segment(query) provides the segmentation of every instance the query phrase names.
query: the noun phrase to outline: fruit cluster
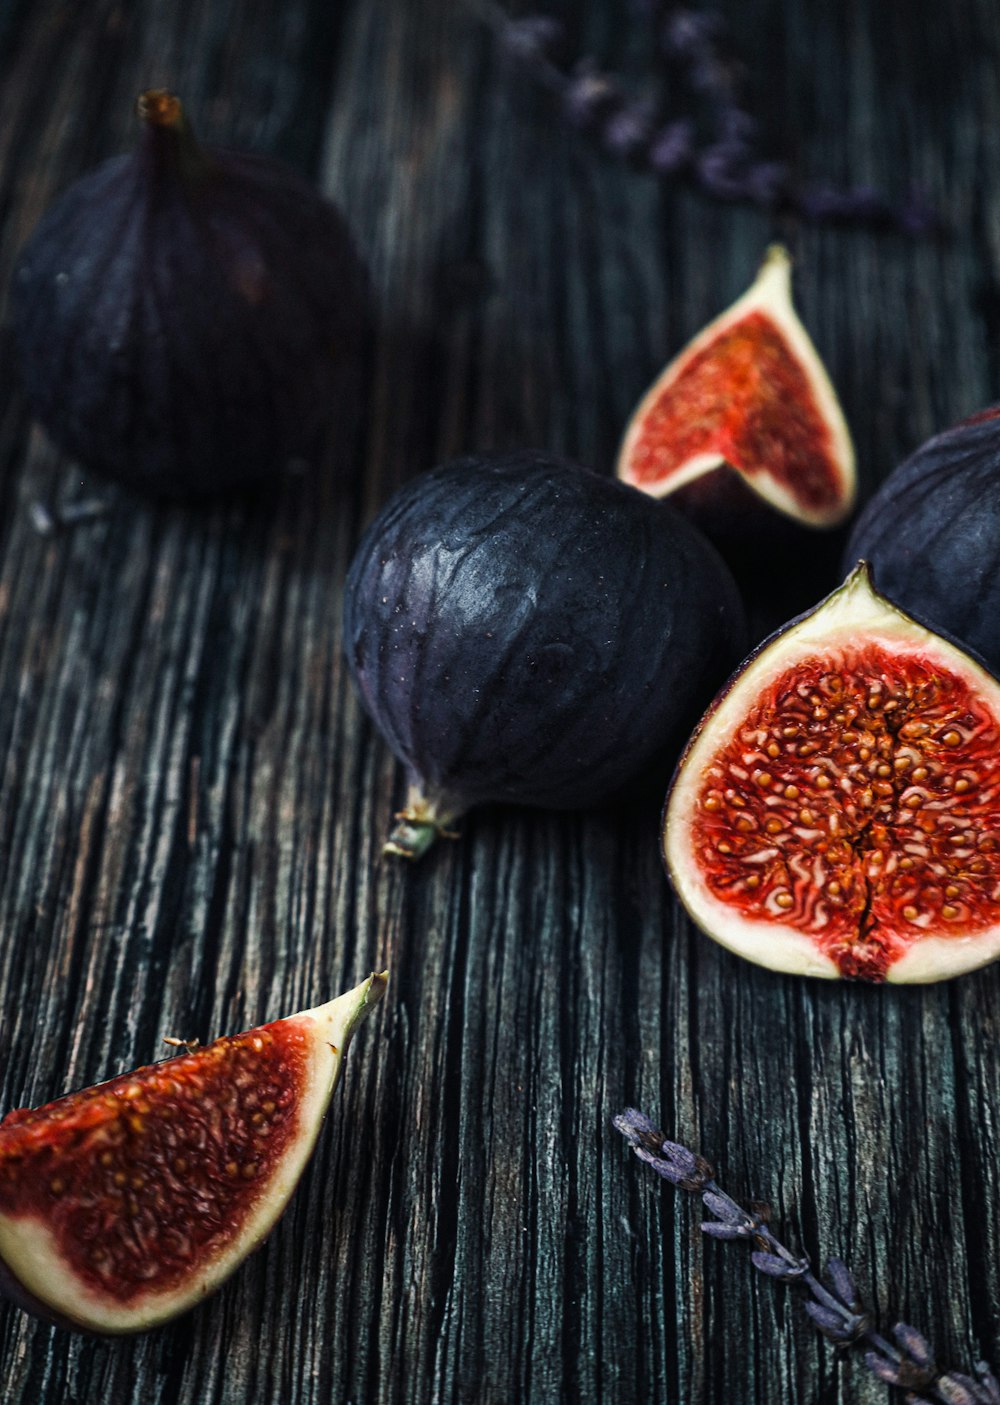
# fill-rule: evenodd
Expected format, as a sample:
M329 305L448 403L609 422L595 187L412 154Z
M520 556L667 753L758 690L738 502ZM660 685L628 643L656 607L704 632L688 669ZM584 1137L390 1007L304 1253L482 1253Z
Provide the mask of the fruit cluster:
M932 980L970 969L1000 954L1000 693L996 558L1000 526L991 491L1000 455L997 412L989 411L933 441L893 475L859 520L845 558L846 584L757 648L694 724L749 642L740 592L719 550L734 520L828 529L847 518L855 497L854 451L833 387L792 305L789 257L772 248L750 290L695 338L645 393L625 433L615 481L541 452L463 459L416 478L388 503L362 540L345 584L345 649L363 704L408 774L408 798L386 848L414 859L473 806L496 801L566 809L601 804L650 782L661 784L689 734L664 812L663 851L677 894L706 932L745 957L784 971L875 980ZM45 218L21 255L11 301L29 401L58 444L91 467L159 495L195 495L262 479L315 446L334 425L364 350L370 308L366 275L339 214L287 171L255 158L199 148L173 95L152 91L141 98L142 146L77 183ZM0 1127L0 1279L33 1311L104 1333L136 1331L175 1316L218 1284L275 1223L312 1148L351 1031L385 986L375 975L336 1002L6 1119Z

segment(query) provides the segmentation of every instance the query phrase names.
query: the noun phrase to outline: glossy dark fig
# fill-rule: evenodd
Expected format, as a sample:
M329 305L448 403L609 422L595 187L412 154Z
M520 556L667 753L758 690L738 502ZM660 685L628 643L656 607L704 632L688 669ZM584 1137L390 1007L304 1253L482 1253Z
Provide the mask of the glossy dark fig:
M384 993L386 977L376 974L334 1001L68 1095L42 1108L9 1112L0 1125L0 1288L28 1311L62 1325L102 1334L134 1333L162 1324L199 1303L227 1278L272 1229L305 1169L341 1070L343 1054L357 1025Z
M671 361L640 401L627 427L616 470L621 479L655 496L671 495L699 524L723 538L746 536L749 513L764 505L802 525L827 528L844 521L853 504L855 488L854 452L846 423L830 379L792 304L789 254L780 245L770 248L752 287L702 331Z
M1000 683L970 655L896 608L874 590L863 562L831 597L758 647L715 701L691 740L675 777L664 816L664 853L673 884L692 917L712 938L748 959L781 972L876 981L929 982L969 971L1000 956Z
M869 559L878 588L896 603L935 628L953 636L982 657L994 672L1000 674L1000 406L987 409L929 440L888 477L866 507L852 531L846 559Z
M11 292L12 315L28 401L57 444L88 466L159 496L205 495L280 474L290 458L315 456L325 434L348 417L368 320L367 278L341 215L296 174L268 158L198 147L174 96L150 91L138 100L143 136L134 154L112 159L70 187L43 218L19 257Z
M387 848L414 857L471 805L495 801L559 808L594 806L667 765L696 713L737 656L746 631L738 592L720 559L699 533L671 509L621 484L545 454L522 453L454 461L412 481L395 496L368 530L350 567L346 591L344 647L364 705L409 776L407 808Z

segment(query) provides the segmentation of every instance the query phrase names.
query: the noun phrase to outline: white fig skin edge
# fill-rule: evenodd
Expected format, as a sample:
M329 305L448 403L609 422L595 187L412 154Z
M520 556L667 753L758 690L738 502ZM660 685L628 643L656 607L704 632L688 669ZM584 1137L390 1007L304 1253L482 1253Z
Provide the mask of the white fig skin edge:
M48 1228L35 1217L12 1217L0 1214L0 1281L5 1293L30 1312L64 1326L102 1335L120 1335L146 1331L180 1315L214 1292L269 1233L284 1210L311 1155L342 1068L344 1052L357 1026L384 994L388 980L385 972L369 976L362 984L324 1005L298 1013L279 1023L300 1023L309 1033L309 1066L298 1118L298 1130L268 1182L263 1185L258 1210L235 1237L178 1289L150 1293L127 1304L115 1303L94 1293L63 1259Z
M856 467L852 440L835 391L824 366L793 305L791 291L791 260L783 245L771 245L752 286L726 310L705 327L666 367L646 392L629 421L619 453L616 476L650 495L662 497L727 463L723 456L715 452L699 453L658 482L638 482L632 471L633 454L648 413L693 357L719 337L729 327L755 311L761 311L778 327L807 376L818 408L829 431L831 455L840 476L842 499L833 511L805 510L783 481L765 472L747 474L732 466L749 488L780 512L810 527L832 527L843 521L852 511L856 496Z
M756 698L765 694L771 684L799 662L861 639L896 653L934 658L984 698L994 715L1000 720L1000 682L968 654L903 613L873 589L866 563L860 563L844 584L811 612L764 642L718 697L692 737L678 767L665 810L663 852L673 885L689 914L704 932L729 950L771 970L832 979L842 978L837 965L821 952L813 939L785 923L752 920L716 898L705 882L693 848L690 816L694 813L708 767L747 716ZM954 923L948 923L949 936L917 936L905 954L887 968L886 980L897 983L930 983L976 969L1000 957L1000 923L964 936Z

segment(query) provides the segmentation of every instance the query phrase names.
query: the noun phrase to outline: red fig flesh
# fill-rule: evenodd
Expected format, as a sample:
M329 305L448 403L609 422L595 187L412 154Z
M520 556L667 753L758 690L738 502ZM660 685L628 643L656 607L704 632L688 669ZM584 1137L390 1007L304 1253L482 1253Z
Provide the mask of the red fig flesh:
M754 493L781 512L810 526L829 527L841 521L851 509L855 492L854 453L845 421L829 377L791 301L790 260L784 248L773 246L751 288L698 335L658 377L633 414L620 451L617 476L656 497L675 493L712 474L732 479L732 469Z
M665 814L664 852L674 885L696 922L723 945L771 969L829 977L926 983L972 969L1000 956L1000 683L970 656L902 613L874 591L863 565L826 602L759 648L706 715L681 761Z
M94 1332L119 1334L146 1330L181 1314L215 1289L267 1235L280 1216L307 1163L339 1075L344 1050L359 1021L384 992L385 975L373 975L355 989L328 1003L69 1095L36 1110L13 1110L0 1124L0 1254L10 1295L45 1318Z

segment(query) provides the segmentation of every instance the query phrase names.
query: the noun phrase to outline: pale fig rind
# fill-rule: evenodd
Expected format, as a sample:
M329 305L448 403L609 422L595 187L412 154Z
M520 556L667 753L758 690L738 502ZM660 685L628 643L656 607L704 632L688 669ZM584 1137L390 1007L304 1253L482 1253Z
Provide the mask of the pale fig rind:
M121 1335L147 1331L181 1315L215 1291L262 1242L280 1218L312 1154L326 1112L341 1072L345 1050L359 1023L385 993L386 973L371 974L363 983L334 1000L277 1022L281 1026L295 1025L305 1032L308 1061L296 1119L296 1134L260 1190L253 1214L178 1286L164 1292L152 1291L126 1303L98 1292L75 1271L44 1222L34 1215L22 1216L0 1212L0 1290L25 1310L58 1325L101 1335ZM4 1129L0 1124L0 1157L3 1149ZM165 1069L170 1060L154 1067Z
M794 307L791 290L791 259L782 245L771 245L753 284L733 304L698 333L664 369L643 396L629 421L618 456L617 477L654 496L667 496L720 469L731 469L757 497L782 514L808 526L827 529L841 523L852 511L856 494L855 456L850 433L834 387L818 353ZM694 360L730 330L759 313L783 341L795 365L803 373L824 437L816 449L830 478L830 489L822 502L809 503L794 481L764 464L742 463L720 451L714 431L705 430L703 446L659 478L646 475L638 470L637 453L650 416ZM781 407L790 423L795 423L795 406Z
M862 561L841 586L813 610L795 620L758 647L720 693L694 733L680 761L665 805L662 840L664 860L675 890L694 922L715 941L750 961L776 971L835 979L845 974L809 934L790 925L753 919L713 894L694 846L694 817L710 766L734 737L757 698L798 663L833 653L840 646L873 644L891 653L930 660L967 685L973 694L984 699L993 718L1000 720L1000 683L980 662L954 643L922 625L891 604L873 588L867 566ZM1000 957L1000 915L996 921L967 934L947 924L908 933L904 951L891 959L880 979L898 983L929 983L976 969Z

